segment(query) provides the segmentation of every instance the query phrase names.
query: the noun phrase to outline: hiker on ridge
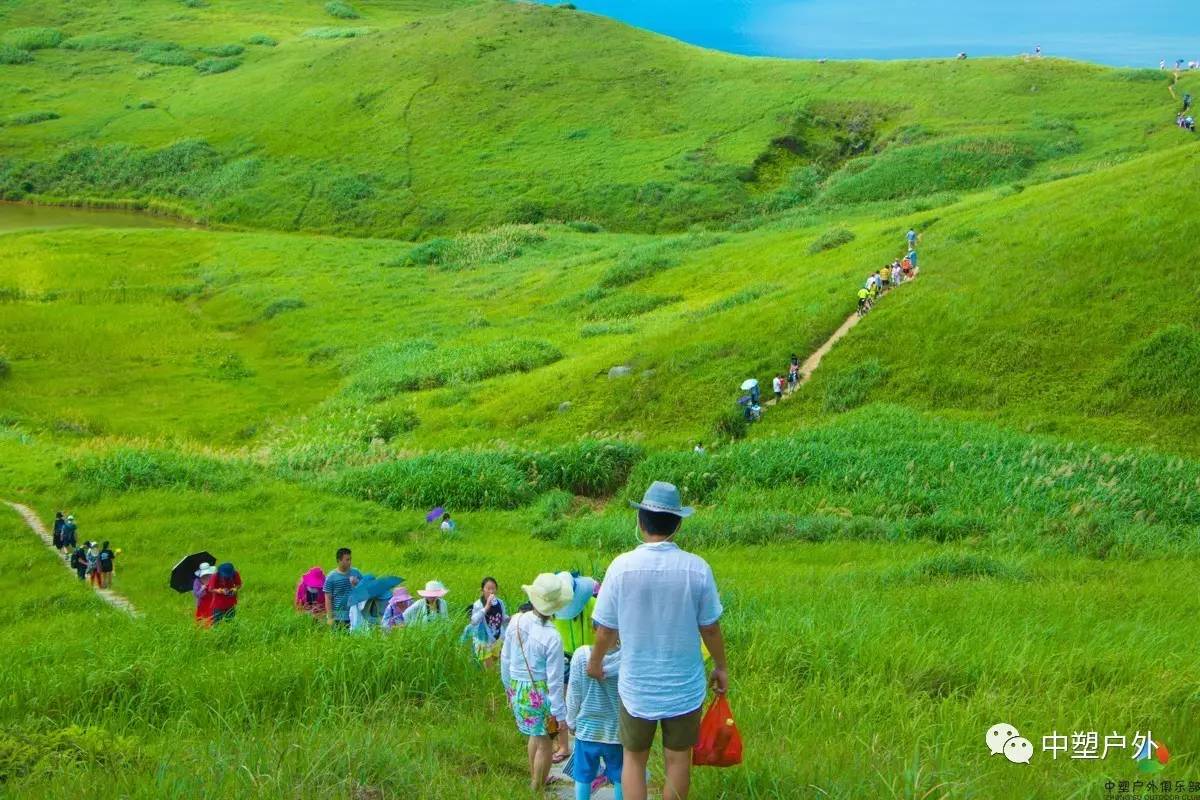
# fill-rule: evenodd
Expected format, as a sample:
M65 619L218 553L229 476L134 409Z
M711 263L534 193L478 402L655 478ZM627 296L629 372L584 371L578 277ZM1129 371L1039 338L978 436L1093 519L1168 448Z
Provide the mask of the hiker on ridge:
M61 534L62 538L62 546L64 550L68 551L77 546L77 527L73 515L68 515L63 525Z
M703 559L680 549L672 540L693 509L681 506L679 490L672 484L656 481L648 488L641 503L634 503L643 544L615 558L607 571L593 616L598 624L587 670L589 677L604 681L604 657L620 642L622 655L618 685L621 744L624 748L623 788L626 800L647 800L646 767L657 729L661 726L666 770L664 797L686 800L690 789L691 750L696 746L707 683L700 642L707 647L715 666L710 680L718 694L728 690L724 642L719 621L723 611L711 569Z
M66 554L66 549L63 544L62 537L62 532L65 525L64 513L59 510L56 514L53 525L52 539L53 547L61 554Z

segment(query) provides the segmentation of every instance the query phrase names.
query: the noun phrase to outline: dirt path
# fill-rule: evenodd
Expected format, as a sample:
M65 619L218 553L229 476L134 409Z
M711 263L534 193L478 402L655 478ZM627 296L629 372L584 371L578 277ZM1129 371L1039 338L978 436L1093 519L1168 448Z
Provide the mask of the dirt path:
M853 312L818 349L808 356L801 365L799 378L795 387L785 392L781 401L786 401L801 387L808 382L814 372L836 343L864 318ZM919 270L914 272L913 276L891 291L897 291L915 281L919 274ZM779 402L772 398L767 401L765 405L772 406Z
M572 778L563 774L563 764L552 766L550 775L562 778L562 783L558 784L556 796L565 800L575 800L574 782ZM591 797L595 800L613 800L615 793L611 784L607 784L591 793Z
M54 549L52 536L35 512L27 506L9 501L0 501L7 505L20 514L28 525L67 570L73 580L77 580L76 573L66 563L59 552ZM97 594L106 602L115 608L136 617L141 615L127 599L113 591L93 587Z

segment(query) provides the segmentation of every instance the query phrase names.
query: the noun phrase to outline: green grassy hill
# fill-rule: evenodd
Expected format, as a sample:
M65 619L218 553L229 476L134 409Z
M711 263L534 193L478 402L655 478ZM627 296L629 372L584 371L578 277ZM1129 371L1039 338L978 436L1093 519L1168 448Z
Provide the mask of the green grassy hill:
M7 99L0 196L77 202L129 201L213 222L279 229L411 237L510 222L584 219L620 230L669 231L697 222L732 221L810 204L839 206L891 198L967 191L1016 180L1042 180L1173 144L1161 130L1166 79L1153 71L1116 71L1065 62L970 61L821 64L733 57L689 47L571 9L502 2L366 2L353 5L359 18L335 19L315 0L292 4L153 0L139 4L8 2L0 12L0 26L18 33L37 25L56 46L28 51L29 63L0 65L0 90Z
M628 501L653 479L672 479L699 508L680 538L712 562L725 603L735 707L748 742L745 768L697 771L695 797L1090 797L1104 781L1142 778L1127 754L1102 764L1037 754L1031 770L988 759L982 732L1002 717L1035 742L1055 730L1153 731L1172 751L1164 777L1198 780L1197 549L1200 520L1200 340L1194 270L1200 164L1195 137L1175 128L1166 75L1049 60L822 64L727 57L568 9L502 2L169 0L105 3L0 1L0 191L6 199L151 208L213 223L206 227L24 229L0 232L0 498L77 514L81 534L120 546L116 586L144 615L130 620L78 585L7 508L0 519L0 648L11 658L0 679L0 794L13 797L160 796L496 798L523 785L525 756L496 683L458 644L462 610L486 573L512 606L535 572L574 568L597 576L634 538ZM365 570L450 585L454 624L383 637L332 638L289 607L297 575L345 544ZM889 295L835 346L806 387L747 428L732 407L744 377L762 381L818 348L849 315L864 275L897 256L910 225L921 230L920 279ZM164 575L180 555L202 547L236 562L247 582L237 624L200 632ZM441 503L459 520L458 534L441 537L423 518ZM1175 88L1200 93L1195 73Z

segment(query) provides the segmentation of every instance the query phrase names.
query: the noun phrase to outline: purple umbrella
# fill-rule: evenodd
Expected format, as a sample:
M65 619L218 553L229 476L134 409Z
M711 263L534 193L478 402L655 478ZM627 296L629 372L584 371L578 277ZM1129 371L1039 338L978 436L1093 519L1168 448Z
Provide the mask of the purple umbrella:
M431 523L439 519L445 512L445 508L439 506L432 509L426 516L426 522Z

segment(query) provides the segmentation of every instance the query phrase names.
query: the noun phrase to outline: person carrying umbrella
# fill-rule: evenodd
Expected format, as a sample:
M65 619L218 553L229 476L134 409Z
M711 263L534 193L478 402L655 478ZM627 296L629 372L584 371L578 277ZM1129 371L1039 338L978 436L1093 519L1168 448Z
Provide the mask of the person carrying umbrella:
M208 581L216 572L216 567L206 562L201 564L194 572L192 591L195 601L195 619L199 622L206 624L211 624L212 610L212 600L207 588Z
M384 610L391 597L393 589L403 582L403 578L396 576L386 576L378 578L367 574L350 593L350 630L355 631L362 631L381 626Z

